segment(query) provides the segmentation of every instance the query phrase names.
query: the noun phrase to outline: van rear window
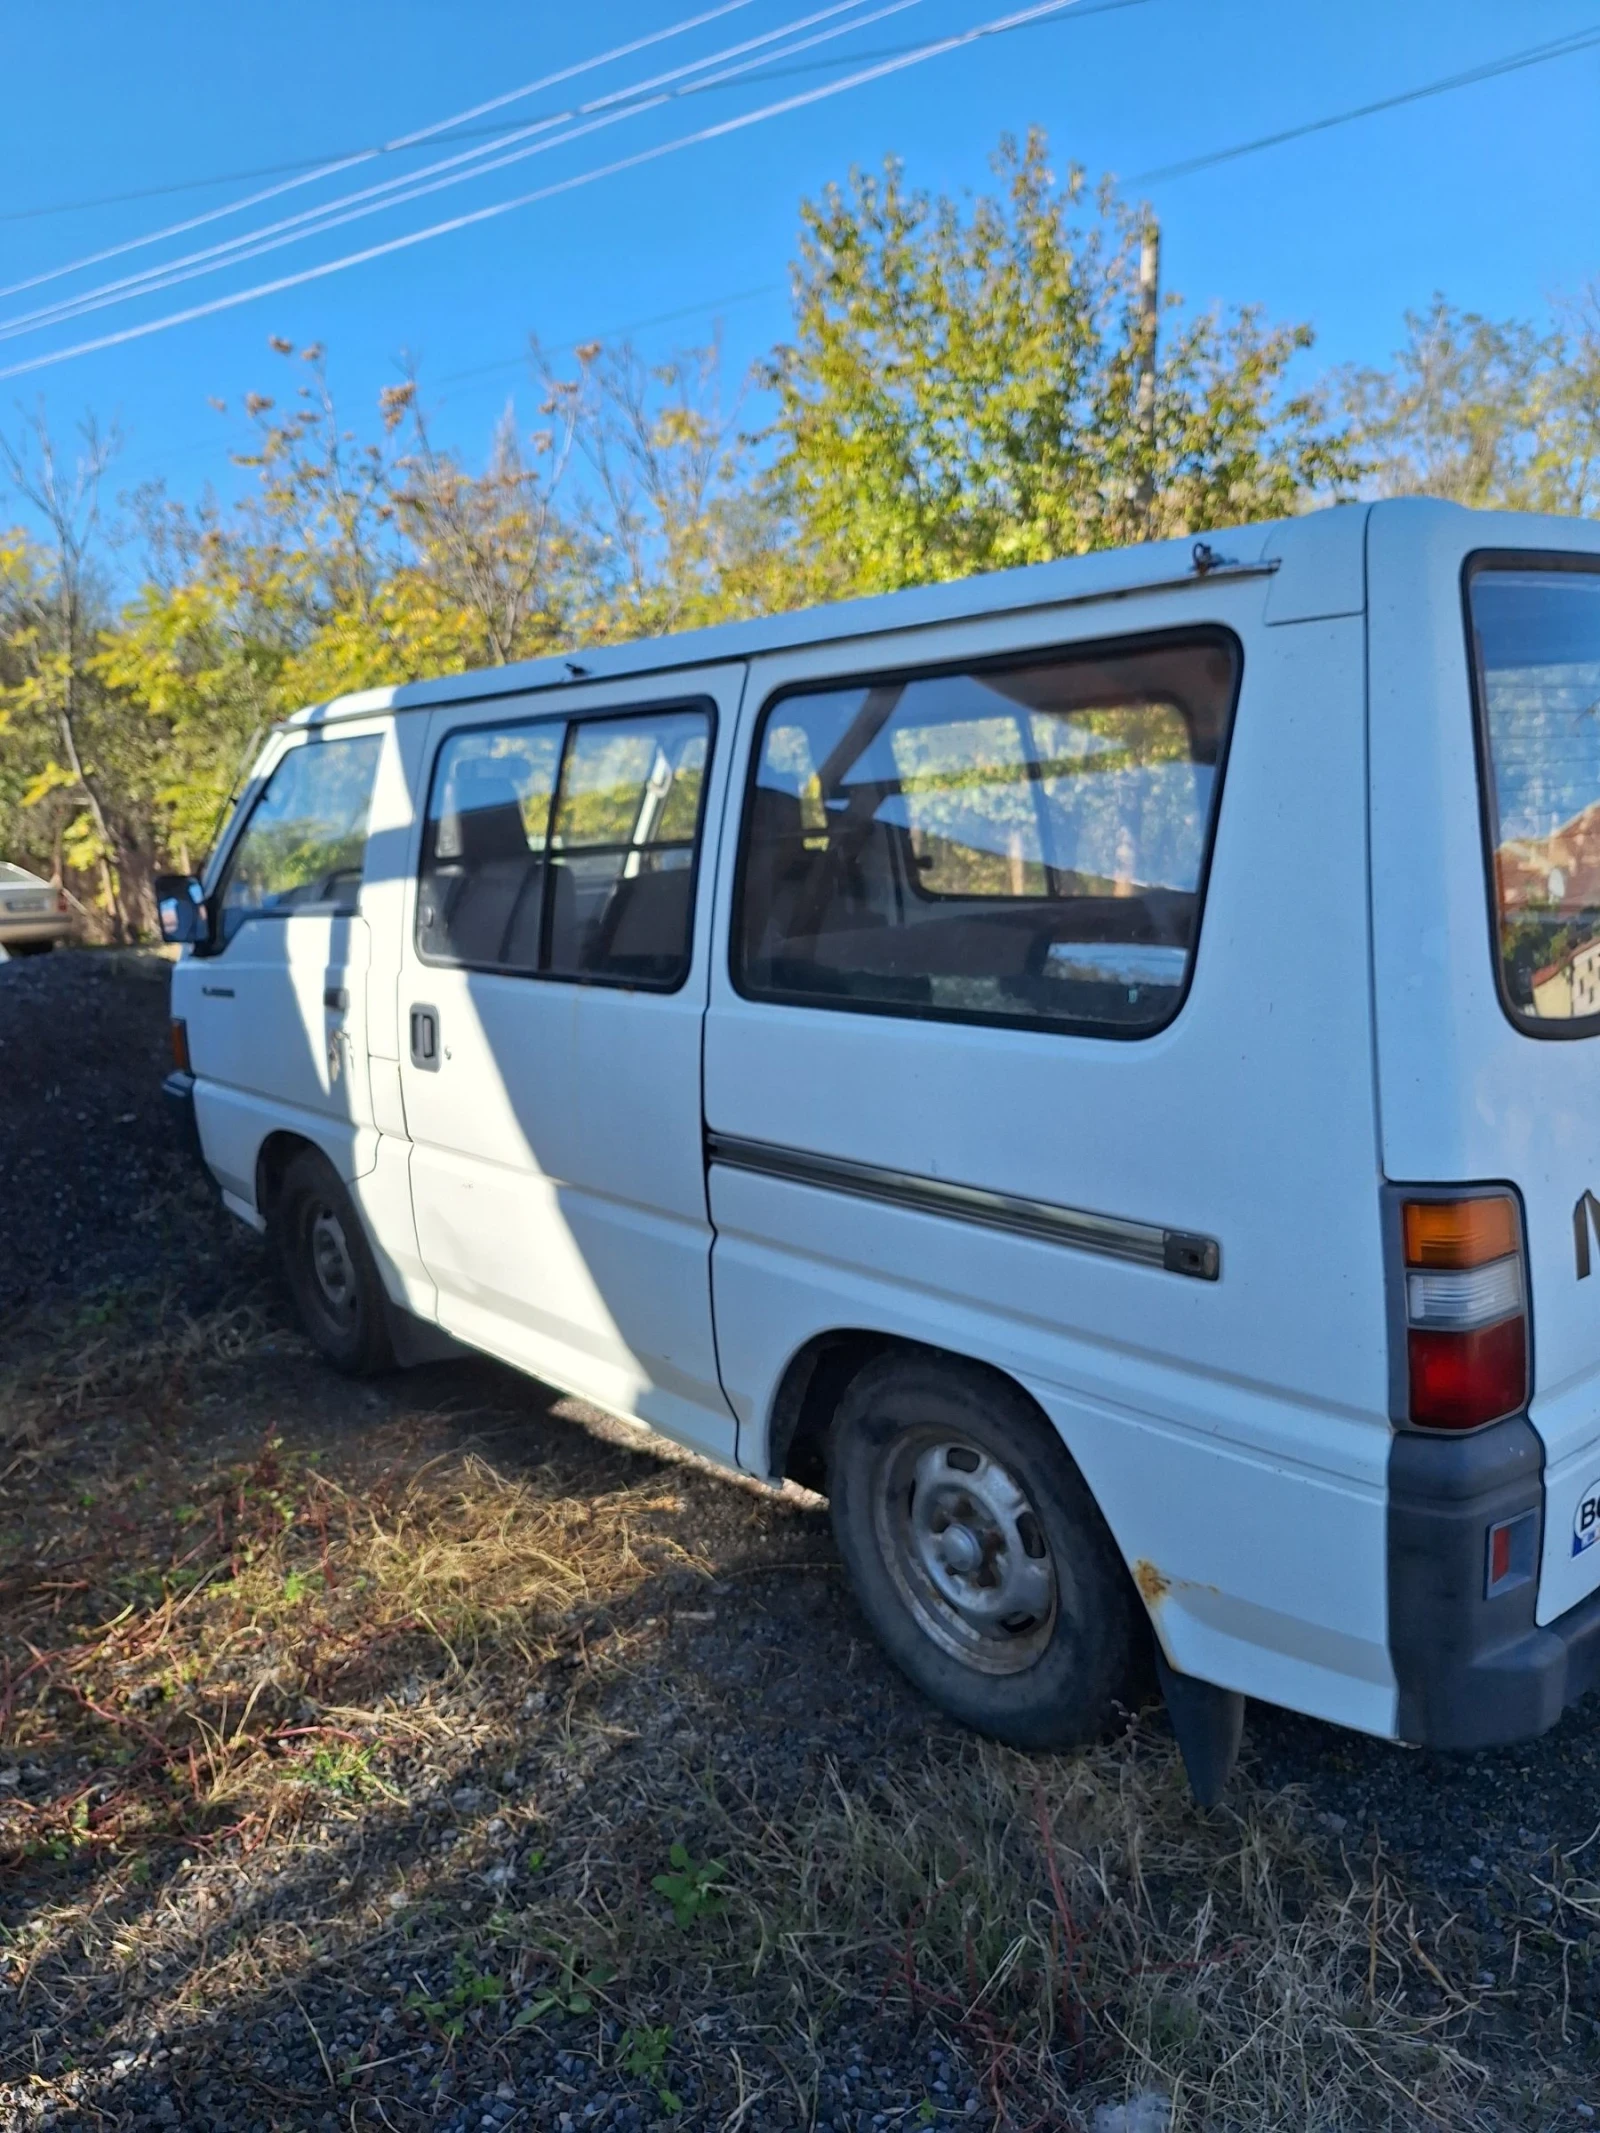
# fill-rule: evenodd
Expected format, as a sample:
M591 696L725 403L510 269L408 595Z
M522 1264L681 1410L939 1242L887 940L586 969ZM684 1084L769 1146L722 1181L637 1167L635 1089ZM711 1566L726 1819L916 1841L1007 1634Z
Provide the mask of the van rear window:
M1502 995L1514 1021L1535 1033L1585 1034L1600 1029L1600 571L1593 568L1476 568L1468 585L1483 745L1485 807Z
M1182 1002L1193 958L1222 761L1240 669L1237 641L1213 634L1070 649L1010 665L913 674L785 692L764 711L741 856L733 976L746 995L815 1004L1139 1037L1166 1025Z

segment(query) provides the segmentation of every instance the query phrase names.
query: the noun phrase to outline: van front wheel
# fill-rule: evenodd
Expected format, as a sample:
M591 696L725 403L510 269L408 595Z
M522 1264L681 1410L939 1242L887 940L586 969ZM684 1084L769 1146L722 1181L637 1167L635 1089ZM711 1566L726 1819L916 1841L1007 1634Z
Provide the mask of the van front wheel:
M280 1262L303 1327L326 1361L349 1375L366 1375L391 1366L394 1360L380 1278L353 1202L330 1163L316 1150L304 1149L288 1163L273 1211L272 1226Z
M834 1530L864 1612L894 1662L935 1704L974 1729L1019 1747L1042 1751L1076 1746L1105 1732L1133 1685L1142 1622L1125 1568L1088 1489L1061 1441L1019 1392L985 1372L956 1363L898 1356L872 1363L850 1384L837 1414L830 1460L830 1494Z

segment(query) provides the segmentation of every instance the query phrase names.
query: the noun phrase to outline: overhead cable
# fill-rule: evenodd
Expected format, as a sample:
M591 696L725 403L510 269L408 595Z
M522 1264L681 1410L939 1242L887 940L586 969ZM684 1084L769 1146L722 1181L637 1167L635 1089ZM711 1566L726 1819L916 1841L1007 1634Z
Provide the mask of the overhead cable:
M1168 181L1396 108L1586 51L1600 45L1600 24L1414 88L1218 150L1136 174L1128 183L1138 185Z
M258 179L308 171L331 164L335 160L363 156L380 156L403 152L404 142L399 141L363 145L359 149L324 151L321 155L297 158L241 170L214 172L165 184L51 202L23 209L0 210L0 224L45 219L59 215L95 211L229 184L253 182ZM1070 22L1150 4L1152 0L1092 0L1062 19ZM458 140L470 138L474 131L483 134L498 132L498 127L467 128L459 118L441 123L438 131L450 130ZM774 78L807 70L798 67L774 71ZM872 59L892 55L888 48L864 55ZM232 206L216 211L220 215L235 211ZM681 25L657 37L679 33ZM892 48L894 53L911 50L910 46ZM534 85L519 94L534 93ZM137 242L156 242L155 236ZM1037 26L1025 23L1018 28ZM739 4L749 4L749 0L739 0ZM827 62L811 62L811 67ZM404 137L407 143L415 137Z
M213 272L518 162L607 126L654 110L699 86L671 87L731 59L737 61L709 79L721 83L761 68L773 57L784 58L921 4L923 0L892 0L868 13L854 13L862 0L832 0L832 4L757 36L504 134L485 144L318 205L70 297L0 321L0 340L45 328ZM793 42L775 55L743 56L793 33L832 20L833 26Z
M346 152L280 184L161 229L114 245L0 290L0 297L12 295L191 231L382 156L403 151L512 102L518 101L702 26L753 4L753 0L722 0L719 5L540 78L520 88L388 142Z
M1043 0L1041 4L946 37L814 89L797 94L535 190L405 234L327 262L148 321L0 368L0 380L31 373L109 347L121 345L316 281L627 171L714 139L722 138L966 47L1023 23L1064 12L1081 0Z

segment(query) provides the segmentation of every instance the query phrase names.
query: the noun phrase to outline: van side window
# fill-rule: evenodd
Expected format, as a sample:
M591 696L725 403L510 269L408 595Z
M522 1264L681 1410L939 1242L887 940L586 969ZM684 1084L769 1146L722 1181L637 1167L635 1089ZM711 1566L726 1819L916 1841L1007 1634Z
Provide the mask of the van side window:
M704 710L676 708L642 714L465 731L450 736L439 751L425 836L417 934L424 957L487 970L670 988L683 983L690 961L694 871L709 740L709 718Z
M217 902L219 945L225 945L248 918L283 918L303 913L354 912L363 877L369 808L382 742L374 735L306 742L291 749L274 768L229 859Z
M1148 1035L1176 1014L1189 979L1223 758L1241 664L1236 640L1210 631L1196 636L1072 650L1018 665L919 675L784 693L764 712L741 852L734 957L736 984L750 996L1125 1035Z
M538 971L544 895L544 860L550 813L565 727L556 722L508 729L474 728L449 736L439 751L425 841L417 933L420 952L436 960L522 973Z
M697 709L577 724L570 732L553 819L548 965L552 975L604 976L631 983L681 984L689 965L693 870L709 737L707 714Z

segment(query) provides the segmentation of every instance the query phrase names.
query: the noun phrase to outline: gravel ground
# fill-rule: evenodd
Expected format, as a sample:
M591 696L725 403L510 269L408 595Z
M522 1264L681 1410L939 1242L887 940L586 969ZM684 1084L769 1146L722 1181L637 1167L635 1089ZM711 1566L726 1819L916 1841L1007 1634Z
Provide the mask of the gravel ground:
M903 1963L842 1924L874 1849L849 1850L852 1808L877 1801L884 1847L911 1842L927 1801L955 1804L964 1785L1061 1817L1147 1797L1176 1905L1187 1874L1236 1874L1272 1831L1295 1855L1274 1901L1293 1939L1317 1875L1371 1900L1369 2014L1378 1992L1379 1930L1439 1950L1438 2027L1481 2068L1462 2126L1582 2127L1600 2112L1600 1889L1600 1738L1593 1703L1527 1747L1463 1758L1426 1757L1253 1706L1237 1817L1197 1818L1184 1802L1159 1714L1083 1766L981 1755L902 1686L865 1637L815 1500L740 1486L489 1363L444 1364L355 1388L320 1369L283 1316L257 1243L222 1217L176 1146L160 1105L167 999L158 959L81 953L0 965L0 1200L12 1245L0 1387L52 1386L54 1423L0 1452L0 1604L22 1616L0 1688L0 2124L70 2127L652 2129L841 2133L952 2125L1160 2133L1175 2089L1180 2125L1439 2123L1385 2074L1342 2092L1336 2116L1207 2117L1163 2062L1122 2054L1093 1996L1048 2055L1014 2027L1002 2052L981 1991L962 2010L913 1974L913 1959L960 1981L962 1949L932 1942L933 1896L961 1880L998 1809L972 1806L939 1888L903 1907ZM627 1575L534 1634L480 1632L460 1650L405 1621L339 1693L284 1689L289 1659L272 1674L274 1756L326 1736L290 1812L229 1776L189 1816L148 1804L182 1789L176 1762L148 1774L139 1814L123 1807L160 1715L217 1692L233 1647L129 1692L111 1727L101 1691L65 1691L4 1728L32 1652L71 1640L53 1623L112 1604L210 1518L221 1475L244 1515L248 1484L307 1536L279 1594L352 1583L304 1506L403 1503L413 1521L460 1519L457 1500L556 1509L570 1530L623 1503ZM723 1866L680 1929L653 1883L674 1870L673 1845ZM781 1908L789 1856L796 1890L823 1867L823 1893ZM1410 2020L1434 1990L1420 1970L1397 1989ZM771 1931L734 1945L760 1886ZM106 1726L74 1732L87 1696ZM154 1336L179 1359L150 1370ZM993 1921L965 1912L967 1945Z
M109 1283L137 1278L156 1263L181 1268L187 1286L202 1272L192 1259L180 1261L176 1239L162 1228L162 1216L190 1201L190 1178L162 1113L159 1083L170 1062L166 1056L168 965L158 956L104 952L10 959L0 965L0 1085L5 1091L0 1137L0 1201L9 1227L24 1210L27 1224L8 1272L6 1307L18 1310L52 1295L89 1293Z

